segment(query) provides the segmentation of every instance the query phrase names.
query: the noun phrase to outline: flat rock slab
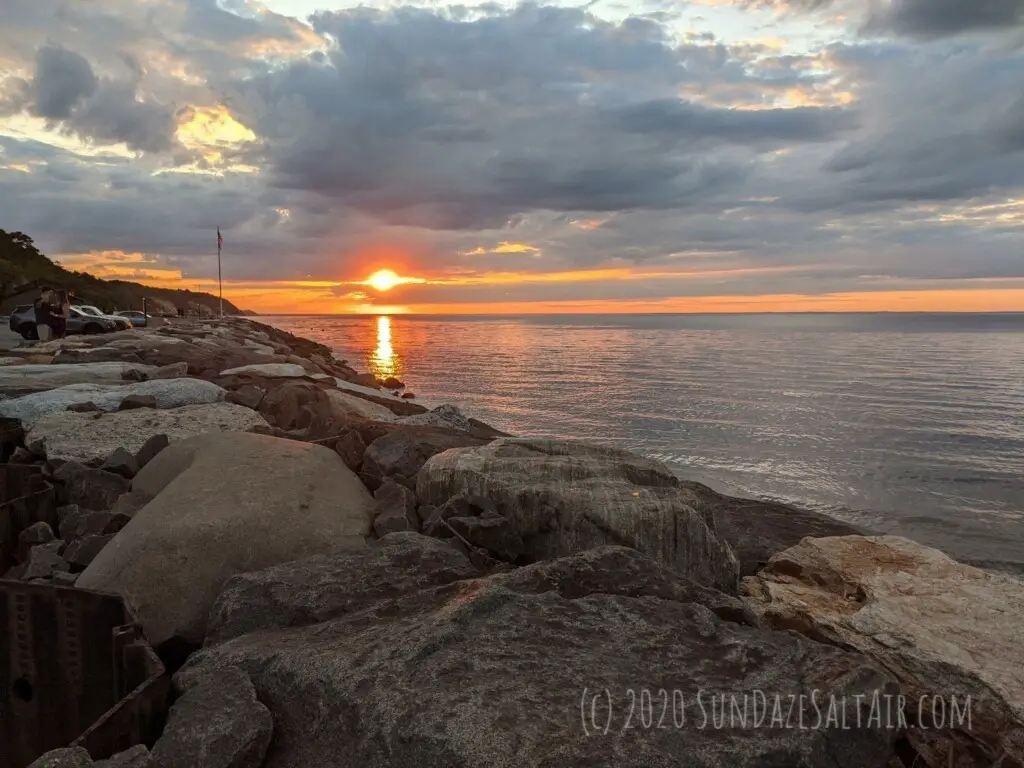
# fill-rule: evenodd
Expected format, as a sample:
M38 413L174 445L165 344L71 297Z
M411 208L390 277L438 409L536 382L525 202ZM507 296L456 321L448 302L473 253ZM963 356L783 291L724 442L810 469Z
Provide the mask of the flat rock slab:
M481 447L452 449L429 458L420 471L415 482L420 503L439 507L455 496L484 500L513 525L512 530L524 543L524 555L534 561L569 555L598 546L622 545L634 548L699 583L735 594L738 586L738 563L729 546L716 534L714 518L694 510L675 476L661 463L612 448L564 441L502 438ZM364 472L375 446L374 442L364 458Z
M72 384L120 383L124 381L124 374L134 372L147 375L157 369L152 366L119 362L100 362L71 365L28 365L0 367L0 393L13 394L24 394L49 390Z
M91 402L101 411L116 412L128 396L153 397L157 408L164 409L224 401L228 392L215 384L198 379L178 378L127 384L72 384L44 392L34 393L0 403L0 416L20 419L27 427L50 413L65 411L69 406Z
M141 409L112 413L79 413L69 412L53 413L40 419L27 434L25 443L38 453L44 453L48 458L79 461L104 460L119 447L124 447L129 453L136 454L153 435L165 434L171 442L211 432L246 431L258 426L267 426L267 422L258 413L242 406L223 402L163 410Z
M939 552L902 538L849 536L807 540L773 557L758 576L745 579L743 587L768 626L799 631L816 639L857 650L887 667L898 679L906 691L910 724L933 717L932 702L944 702L949 713L953 696L958 697L962 708L971 697L971 723L935 728L911 728L909 738L927 766L995 765L999 756L1009 757L1008 765L1024 764L1024 645L1020 642L1024 625L1024 581L960 564ZM926 712L914 711L924 697ZM958 762L973 754L977 762Z
M209 611L225 583L233 576L325 552L364 547L375 505L367 490L332 450L316 445L247 433L217 433L172 443L155 457L133 480L133 490L153 496L81 575L77 586L121 594L134 606L150 642L156 646L174 637L195 646L203 643Z
M339 413L378 421L393 422L396 418L392 411L382 405L360 397L335 390L327 389L326 393L334 409Z
M269 363L248 365L229 369L221 372L221 376L239 375L244 374L269 378L300 378L308 376L309 372L300 365L289 363Z
M673 599L660 579L637 583L632 567L624 575L620 595L614 561L598 556L567 558L552 574L530 573L548 564L410 593L329 622L302 628L256 632L198 652L178 676L209 674L220 667L239 666L251 676L259 698L273 713L276 733L263 768L415 766L419 768L538 768L649 766L691 768L883 768L892 753L898 731L864 727L798 728L799 718L815 723L810 696L848 702L849 716L867 721L871 693L896 696L896 682L864 657L810 641L794 633L772 632L724 621L700 604ZM803 708L789 714L791 727L712 726L713 705L728 719L733 699L750 713L753 690L777 698L785 718L797 696L806 696Z
M366 395L374 398L378 398L399 403L406 403L405 400L386 391L349 382L335 377L334 382L337 387L344 390L361 395Z
M464 555L441 541L415 533L391 533L365 549L321 555L234 577L225 586L211 612L206 645L214 645L254 631L309 625L323 622L365 609L385 599L480 575Z

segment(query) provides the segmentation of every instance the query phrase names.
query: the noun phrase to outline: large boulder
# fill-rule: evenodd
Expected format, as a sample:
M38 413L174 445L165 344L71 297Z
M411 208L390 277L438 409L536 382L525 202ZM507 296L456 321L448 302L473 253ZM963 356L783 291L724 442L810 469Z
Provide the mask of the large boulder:
M227 395L226 391L212 383L196 379L180 378L168 380L158 380L122 385L74 384L44 392L34 393L0 403L0 416L19 419L28 426L49 414L68 410L69 406L90 402L94 404L97 410L110 412L119 410L128 397L152 397L156 408L170 408L223 401Z
M217 433L180 441L163 450L133 480L133 490L154 497L85 570L77 586L122 594L135 608L151 643L158 645L174 637L192 645L202 644L210 608L226 581L233 576L319 553L365 546L374 510L373 499L335 452L320 446L247 433Z
M718 533L731 547L739 560L741 576L755 575L773 555L799 543L803 538L861 535L864 531L846 523L818 513L772 502L732 497L721 494L698 482L681 481L681 486L690 496L689 504L702 513L714 516L718 526Z
M365 549L320 555L237 576L228 581L211 611L206 642L210 646L256 631L317 624L365 609L383 600L479 575L464 555L440 541L415 533L391 533Z
M374 491L389 477L411 488L416 488L416 476L430 457L451 449L472 446L483 446L488 441L457 431L431 427L403 425L386 431L382 436L367 442L369 446L364 453L360 473L364 481Z
M849 536L807 540L773 557L760 575L744 580L744 589L768 626L802 632L811 638L861 652L884 666L899 680L906 695L909 743L918 751L918 765L933 768L1024 764L1024 647L1021 643L1024 611L1024 581L959 564L937 551L902 538Z
M112 413L54 413L39 420L26 435L26 444L36 453L52 459L72 460L82 462L103 461L121 446L133 454L139 452L151 437L163 434L172 442L211 432L232 431L245 431L267 424L262 416L248 408L225 402L163 410L141 409Z
M235 664L250 674L259 698L272 711L276 731L264 768L416 766L420 768L518 768L522 766L686 766L690 768L883 768L892 754L897 731L867 725L871 694L897 695L894 680L861 656L810 641L794 633L770 632L724 620L690 598L692 584L643 557L657 575L646 578L623 554L584 554L556 564L542 563L509 573L412 592L314 626L252 633L198 652L180 674L198 676ZM824 719L811 706L816 702L844 701L851 727L798 727ZM781 721L773 728L768 722L777 707ZM745 723L732 703L748 712ZM626 567L620 583L615 568Z
M472 427L470 420L455 406L446 403L426 413L401 418L401 423L412 425L432 426L465 431L470 431Z
M133 372L140 375L145 375L157 370L150 366L118 362L99 362L74 365L27 365L0 367L0 394L19 395L49 390L73 384L119 383L123 381L125 375Z
M334 389L327 389L326 394L335 410L345 415L390 422L396 418L390 409L378 403Z
M74 461L67 461L54 474L54 478L62 485L59 495L62 504L75 504L90 510L109 510L121 495L129 490L130 482L121 475L99 469L88 468Z
M738 588L738 562L728 545L716 534L714 518L695 511L675 476L661 463L615 449L588 444L550 440L501 438L483 447L455 449L433 457L423 467L417 478L417 493L422 503L439 507L454 496L483 499L512 524L513 533L523 542L523 556L532 561L561 557L602 545L626 545L646 554L699 583L733 593ZM364 468L373 450L371 445L364 460Z
M242 366L222 371L221 376L239 375L244 374L269 378L303 378L309 373L303 366L292 363L261 363Z

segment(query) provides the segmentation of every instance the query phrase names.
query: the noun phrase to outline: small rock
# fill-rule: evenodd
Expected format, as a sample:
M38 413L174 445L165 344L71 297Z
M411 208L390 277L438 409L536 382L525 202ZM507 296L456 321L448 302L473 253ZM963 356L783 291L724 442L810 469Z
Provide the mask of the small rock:
M387 377L381 382L382 386L388 389L404 389L405 384L396 378L394 377Z
M79 574L67 572L55 572L52 577L52 582L55 586L74 587Z
M22 446L17 446L12 453L8 463L15 464L33 464L36 460L35 455Z
M147 377L150 380L173 379L186 377L188 374L188 363L183 361L161 367Z
M354 376L351 382L358 385L374 389L378 388L379 385L376 377L369 373L361 373Z
M116 754L109 759L100 761L95 764L96 768L149 768L153 765L149 750L144 745L140 744Z
M148 439L135 455L135 459L138 471L140 471L158 454L164 449L170 445L169 437L165 434L156 434Z
M394 533L411 531L415 531L415 526L404 513L398 514L389 511L380 513L374 518L373 526L374 532L378 537L382 537L390 533Z
M28 768L93 768L94 764L88 752L80 747L73 747L53 750L44 754L31 764Z
M130 516L112 511L96 511L79 508L77 512L66 515L59 525L59 529L62 539L69 543L86 536L95 535L108 535L117 533L131 520Z
M404 399L415 399L416 395L412 392L403 392L400 397Z
M366 446L358 431L354 429L350 429L339 438L335 443L335 450L342 459L348 468L355 472L358 472L362 464Z
M487 516L485 517L453 517L447 521L454 532L471 544L493 553L503 560L512 562L521 554L523 545L521 540L507 520L502 517Z
M27 550L36 545L44 544L55 540L56 536L49 524L44 521L39 521L22 530L19 535L18 542L19 546Z
M132 394L125 397L121 402L117 411L125 411L146 408L157 408L157 399L152 395L136 395Z
M119 496L129 490L129 482L122 476L99 469L91 469L73 461L69 461L60 467L54 474L54 478L63 485L61 496L69 504L78 504L88 509L99 510L107 510L111 508Z
M132 368L122 372L121 377L122 381L129 382L141 382L145 380L145 375L139 370Z
M416 507L416 495L406 487L392 481L388 480L374 494L374 498L377 503L377 513L374 520L374 530L378 537L394 532L405 531L418 531L419 526L415 511Z
M258 409L265 396L265 392L254 385L246 384L229 393L226 401L250 408L254 410Z
M89 401L82 403L75 403L67 406L66 411L83 413L90 412L99 412L101 409L96 404L91 401Z
M201 754L203 768L258 768L261 764L273 734L273 719L268 709L258 701L254 687L245 672L236 667L225 667L204 676L188 689L170 710L165 729L152 749L152 761L161 768L194 768Z
M107 544L114 539L115 534L107 535L87 535L69 544L63 558L75 569L84 570Z
M58 521L59 525L69 516L78 514L80 510L79 504L68 504L56 508L56 513Z
M101 466L102 470L116 474L128 479L130 479L136 475L138 471L138 465L135 457L122 447L119 447L111 454Z
M131 518L141 509L154 498L148 494L142 491L134 490L119 497L112 508L111 513L117 515L121 515Z
M30 548L26 566L21 578L26 581L31 581L37 579L48 579L56 572L69 571L69 564L59 555L45 545L41 545Z

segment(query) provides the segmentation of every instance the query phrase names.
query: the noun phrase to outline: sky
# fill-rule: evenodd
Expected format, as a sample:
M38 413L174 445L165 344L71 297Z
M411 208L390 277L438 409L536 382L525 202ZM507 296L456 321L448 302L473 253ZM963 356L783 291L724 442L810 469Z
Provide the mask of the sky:
M224 295L237 305L263 313L399 313L865 311L1024 311L1024 0L593 0L589 2L449 4L443 1L350 3L322 0L0 0L0 229L23 231L66 267L162 286L217 291L217 227L223 235Z

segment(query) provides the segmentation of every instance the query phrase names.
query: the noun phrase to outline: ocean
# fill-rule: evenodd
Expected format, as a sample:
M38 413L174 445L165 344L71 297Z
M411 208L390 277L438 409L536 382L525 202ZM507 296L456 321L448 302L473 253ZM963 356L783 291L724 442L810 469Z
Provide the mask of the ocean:
M682 478L700 481L726 494L774 500L816 510L878 532L906 536L965 560L1024 573L1024 314L774 314L770 315L351 316L269 317L257 319L327 345L357 369L400 378L425 406L454 403L467 413L512 434L593 440L660 459Z

